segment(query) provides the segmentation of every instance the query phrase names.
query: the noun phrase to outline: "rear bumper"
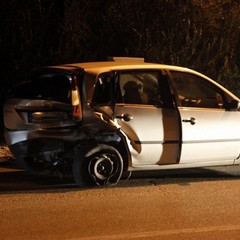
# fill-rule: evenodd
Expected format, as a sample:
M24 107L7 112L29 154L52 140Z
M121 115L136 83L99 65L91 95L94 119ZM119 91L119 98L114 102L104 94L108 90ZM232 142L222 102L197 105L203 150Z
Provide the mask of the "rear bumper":
M22 158L29 155L40 152L52 151L55 149L59 149L62 145L66 145L73 146L76 141L80 141L85 139L86 135L82 132L72 128L70 129L46 129L30 130L32 131L26 130L14 131L5 129L5 139L8 146L13 155L17 158Z
M41 154L41 153L54 151L62 149L63 147L64 142L63 141L59 139L39 138L40 139L35 139L22 141L9 146L9 148L13 155L18 159L22 159L29 156L33 156L37 154Z
M11 130L5 129L5 133L4 134L6 142L8 146L14 145L20 142L41 138L42 139L46 138L47 139L58 139L64 141L74 142L77 140L84 139L85 135L83 132L75 128L54 128L52 129L45 129L25 130Z

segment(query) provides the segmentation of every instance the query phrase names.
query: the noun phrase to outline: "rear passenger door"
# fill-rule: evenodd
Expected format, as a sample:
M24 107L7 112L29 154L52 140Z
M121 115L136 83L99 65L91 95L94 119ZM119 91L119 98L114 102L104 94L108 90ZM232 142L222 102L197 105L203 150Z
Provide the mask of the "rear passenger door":
M116 103L114 111L114 117L124 133L125 133L130 141L130 149L132 157L132 163L133 167L151 165L171 164L178 163L179 159L180 145L180 134L179 117L177 109L175 108L171 98L171 94L167 78L159 71L144 71L134 71L118 72L118 82Z

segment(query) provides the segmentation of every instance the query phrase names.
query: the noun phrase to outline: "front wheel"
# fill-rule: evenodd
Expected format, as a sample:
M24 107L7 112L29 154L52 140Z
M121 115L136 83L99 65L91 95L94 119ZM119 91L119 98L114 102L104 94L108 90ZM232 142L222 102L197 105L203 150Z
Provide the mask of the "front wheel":
M123 162L122 158L120 154L114 147L102 144L99 144L84 153L80 147L76 150L75 155L73 161L73 174L76 184L81 187L92 186L109 186L117 184L120 179L122 175L123 169Z

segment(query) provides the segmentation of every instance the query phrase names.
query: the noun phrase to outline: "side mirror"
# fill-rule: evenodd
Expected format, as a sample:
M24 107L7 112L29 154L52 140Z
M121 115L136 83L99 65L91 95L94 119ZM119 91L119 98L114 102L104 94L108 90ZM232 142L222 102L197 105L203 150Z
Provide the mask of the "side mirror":
M228 105L227 110L231 111L240 109L240 102L234 99L232 99L230 103Z

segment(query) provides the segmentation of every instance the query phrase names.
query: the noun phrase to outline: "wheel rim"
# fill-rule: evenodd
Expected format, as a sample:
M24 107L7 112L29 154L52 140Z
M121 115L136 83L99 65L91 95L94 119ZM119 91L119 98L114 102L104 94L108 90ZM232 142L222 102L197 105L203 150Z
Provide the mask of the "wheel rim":
M105 155L104 155L98 159L97 160L94 165L93 172L93 173L98 179L103 180L107 179L107 177L111 176L111 175L113 171L113 163L110 158Z
M117 174L119 167L119 162L117 158L114 154L101 153L101 154L96 155L98 156L91 157L88 167L88 171L91 177L97 185L102 186L113 184L111 182L111 178Z

